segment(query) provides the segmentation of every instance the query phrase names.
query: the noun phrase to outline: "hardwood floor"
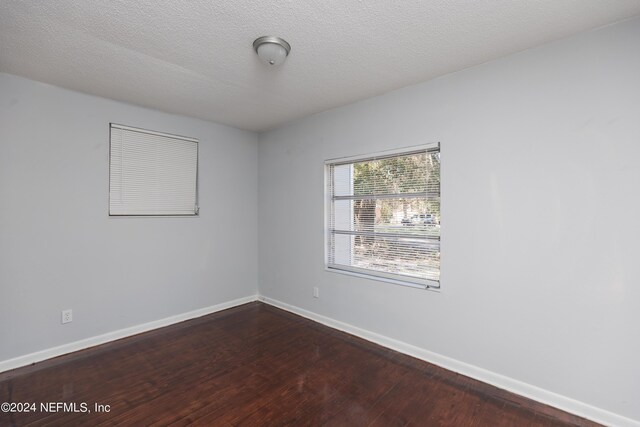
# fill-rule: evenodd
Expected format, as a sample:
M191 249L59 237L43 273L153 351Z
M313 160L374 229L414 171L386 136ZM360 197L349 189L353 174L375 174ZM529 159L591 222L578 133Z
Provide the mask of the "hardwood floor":
M593 426L597 424L387 349L261 303L251 303L243 306L0 374L0 402L37 403L36 411L27 413L0 413L0 426L180 426L189 425L214 426L499 426ZM67 412L63 406L56 412L42 411L40 405L57 402L75 403L77 412ZM109 412L96 413L94 404L109 405ZM90 412L82 412L84 403Z

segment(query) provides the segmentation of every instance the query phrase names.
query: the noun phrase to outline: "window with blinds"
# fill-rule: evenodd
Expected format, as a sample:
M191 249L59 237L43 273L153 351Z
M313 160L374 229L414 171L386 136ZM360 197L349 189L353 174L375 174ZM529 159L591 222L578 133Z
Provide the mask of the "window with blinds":
M198 143L197 139L183 137L118 125L110 124L110 173L109 214L113 216L181 216L198 214L197 191Z
M326 264L328 269L367 275L401 284L423 288L439 288L440 269L440 144L399 153L327 161L327 213Z

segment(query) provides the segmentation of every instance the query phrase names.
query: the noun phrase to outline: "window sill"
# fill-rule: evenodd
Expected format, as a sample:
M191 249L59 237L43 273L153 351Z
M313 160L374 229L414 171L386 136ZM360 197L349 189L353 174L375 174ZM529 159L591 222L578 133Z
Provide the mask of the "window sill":
M402 286L409 287L416 289L432 291L439 293L440 291L439 282L429 281L430 284L424 285L407 281L383 277L370 274L361 273L347 270L325 266L325 271L333 273L337 273L371 280L389 283Z

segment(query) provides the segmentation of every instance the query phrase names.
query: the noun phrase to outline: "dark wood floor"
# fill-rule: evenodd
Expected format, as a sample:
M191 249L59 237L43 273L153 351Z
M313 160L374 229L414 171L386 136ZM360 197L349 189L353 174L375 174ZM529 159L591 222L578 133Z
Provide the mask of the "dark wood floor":
M0 374L0 402L38 403L37 411L30 413L0 413L0 426L100 426L104 425L135 426L197 425L208 426L401 426L595 426L591 422L337 331L261 303L246 305L37 364ZM89 412L43 412L39 406L43 402L75 403L77 411L82 411L84 402ZM96 413L94 403L111 406L108 413Z

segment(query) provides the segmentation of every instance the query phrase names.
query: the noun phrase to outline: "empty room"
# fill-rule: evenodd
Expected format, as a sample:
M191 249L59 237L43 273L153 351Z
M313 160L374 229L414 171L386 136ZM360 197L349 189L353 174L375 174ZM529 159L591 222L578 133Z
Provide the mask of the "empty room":
M65 0L0 0L0 426L597 426L640 427L640 0L412 0L238 1Z

